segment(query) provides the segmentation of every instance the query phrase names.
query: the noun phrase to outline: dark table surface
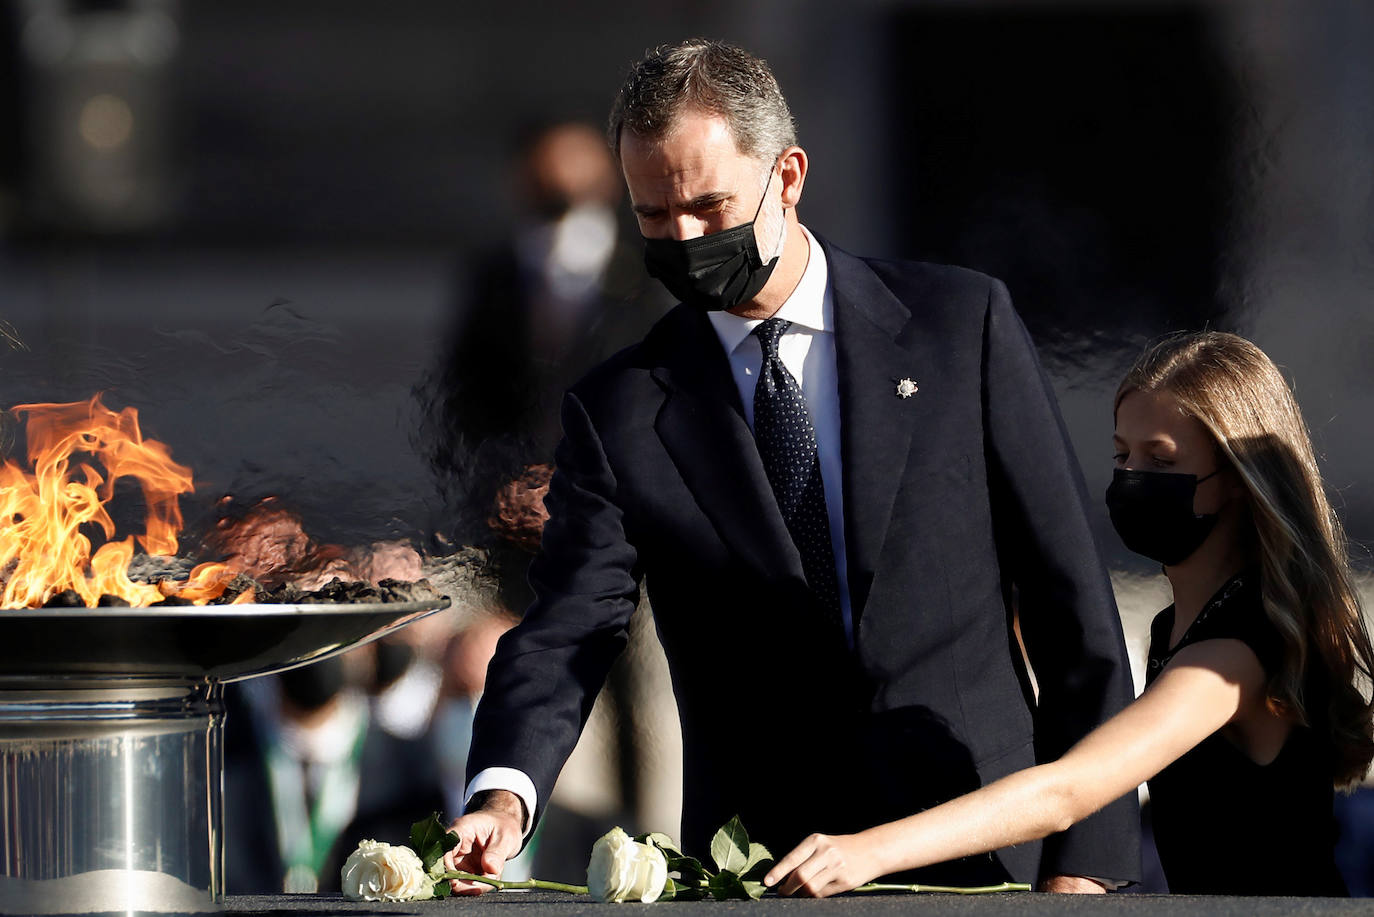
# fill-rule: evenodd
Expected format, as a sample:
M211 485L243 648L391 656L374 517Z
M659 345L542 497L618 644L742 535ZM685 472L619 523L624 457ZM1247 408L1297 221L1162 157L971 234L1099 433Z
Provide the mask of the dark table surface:
M693 917L683 911L698 910L698 917L840 917L894 917L898 915L954 915L958 917L1034 917L1057 915L1124 917L1212 917L1268 917L1272 915L1374 915L1374 899L1174 896L1133 894L1078 896L1019 893L972 897L928 894L864 894L820 900L767 898L759 902L714 902L602 905L586 897L550 892L501 892L476 897L400 903L352 902L337 896L231 896L224 902L230 914L282 917L323 914L446 915L465 912L476 917L568 917L579 914L622 915L653 907L655 917Z

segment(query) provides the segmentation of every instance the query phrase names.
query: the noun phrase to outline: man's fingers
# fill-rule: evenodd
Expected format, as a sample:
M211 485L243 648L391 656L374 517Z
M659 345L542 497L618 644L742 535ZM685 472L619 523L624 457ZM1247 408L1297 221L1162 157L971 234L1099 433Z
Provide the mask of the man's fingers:
M461 841L458 845L445 852L443 859L446 868L451 869L456 869L459 860L466 856L468 852L467 847L468 845Z
M467 896L471 896L480 895L492 890L494 887L481 883L472 882L456 879L452 879L450 882L451 892L456 895Z
M464 824L460 818L448 829L459 836L459 843L444 853L443 862L446 870L455 871L466 871L460 862L472 851L474 835L470 824Z
M1043 878L1039 885L1039 892L1078 894L1097 894L1106 892L1106 887L1095 880L1084 877L1067 875L1057 875Z
M503 869L506 862L518 849L519 844L508 837L507 833L496 827L486 839L486 843L482 850L480 860L483 874L498 877Z
M466 854L455 858L455 870L480 875L488 875L498 878L505 858L500 860L494 869L488 865L491 843L491 835L483 836L478 835L471 838L465 845L469 848ZM458 879L453 879L451 883L451 890L455 895L472 896L484 894L493 890L493 886L484 883Z
M447 870L479 874L484 872L481 866L480 857L470 852L465 855L454 856L452 852L444 858ZM451 889L454 894L468 896L479 895L492 890L493 887L487 884L458 879L451 879L450 884Z
M446 870L463 872L495 878L499 877L508 859L519 851L523 837L522 832L513 829L514 821L482 811L464 816L454 821L450 828L459 838L458 843L444 854L443 862ZM491 890L492 885L453 878L450 882L452 893L460 895L479 895Z
M506 861L505 853L498 853L489 849L483 852L480 862L481 864L481 873L498 879Z

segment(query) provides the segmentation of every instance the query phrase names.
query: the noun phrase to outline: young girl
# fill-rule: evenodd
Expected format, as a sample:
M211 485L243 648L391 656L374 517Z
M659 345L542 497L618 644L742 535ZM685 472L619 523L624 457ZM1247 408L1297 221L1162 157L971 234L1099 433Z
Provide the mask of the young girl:
M1176 600L1152 622L1146 690L1134 703L1079 742L1057 761L1027 769L922 813L848 836L813 835L779 861L764 880L784 894L830 895L849 890L875 877L1040 838L1064 829L1149 780L1157 848L1173 893L1345 895L1333 861L1332 788L1360 781L1374 757L1374 708L1364 695L1374 658L1348 571L1344 533L1325 496L1307 429L1281 373L1257 347L1234 335L1209 332L1172 338L1143 354L1115 396L1115 471L1107 496L1112 522L1128 548L1162 563Z

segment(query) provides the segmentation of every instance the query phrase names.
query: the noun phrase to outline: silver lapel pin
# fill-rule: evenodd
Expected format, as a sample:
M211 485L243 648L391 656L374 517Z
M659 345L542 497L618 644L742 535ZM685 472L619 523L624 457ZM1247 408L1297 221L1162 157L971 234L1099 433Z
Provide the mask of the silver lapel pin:
M918 387L914 380L908 378L903 378L896 384L896 394L903 399L907 399L917 393Z

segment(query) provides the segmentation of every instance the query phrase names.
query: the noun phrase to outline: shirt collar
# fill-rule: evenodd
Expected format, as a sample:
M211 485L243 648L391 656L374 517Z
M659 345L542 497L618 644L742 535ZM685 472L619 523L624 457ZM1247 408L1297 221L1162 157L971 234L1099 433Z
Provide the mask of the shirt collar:
M783 319L816 332L833 333L833 303L828 286L828 265L821 247L807 230L798 224L808 245L808 261L798 285L773 317ZM724 311L711 311L707 315L727 355L732 353L763 320L745 319Z

